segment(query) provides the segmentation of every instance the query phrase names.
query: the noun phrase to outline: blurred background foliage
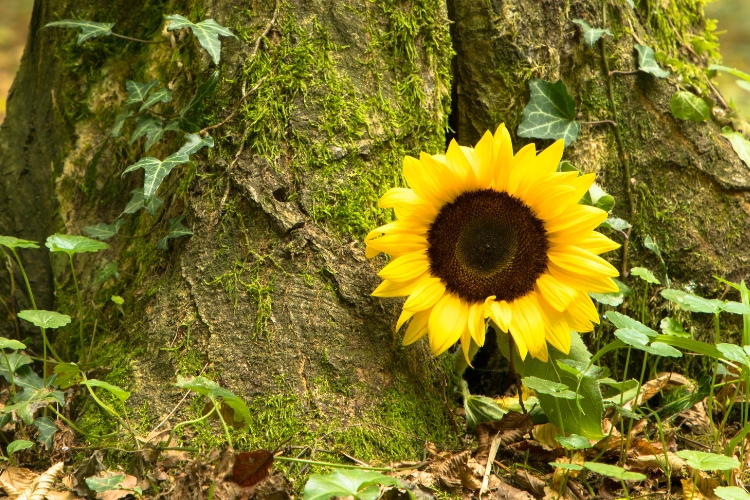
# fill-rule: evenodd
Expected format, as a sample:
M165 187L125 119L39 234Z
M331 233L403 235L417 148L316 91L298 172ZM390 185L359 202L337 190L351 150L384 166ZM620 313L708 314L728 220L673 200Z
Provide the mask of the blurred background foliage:
M718 20L718 32L725 32L719 36L723 64L750 73L750 0L708 0L705 9L707 17ZM34 0L0 0L0 123L4 120L7 95L20 62L27 36L29 22ZM750 91L737 86L736 78L728 74L722 74L715 79L723 95L736 106L746 118L750 119Z

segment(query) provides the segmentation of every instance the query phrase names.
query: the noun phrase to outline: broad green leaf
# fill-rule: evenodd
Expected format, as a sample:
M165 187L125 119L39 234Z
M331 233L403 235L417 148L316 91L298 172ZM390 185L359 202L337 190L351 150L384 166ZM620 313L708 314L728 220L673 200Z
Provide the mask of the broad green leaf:
M55 367L54 372L57 376L56 382L61 389L66 389L79 383L82 379L82 375L80 369L76 363L60 363Z
M607 319L616 326L621 329L632 329L652 339L656 338L658 334L657 332L634 319L615 311L607 311L606 316Z
M219 77L219 72L215 71L208 80L198 87L194 96L180 112L179 121L179 128L187 132L197 132L201 129L200 124L200 120L201 116L199 112L201 108L202 104L206 97L213 93L218 83Z
M26 345L16 340L8 339L4 337L0 337L0 349L12 349L17 350L26 348Z
M218 36L232 37L237 38L230 30L220 25L212 19L207 19L198 23L193 23L181 15L167 15L166 19L172 21L166 30L171 31L187 27L190 28L202 47L209 53L215 64L218 64L220 60L221 44Z
M172 92L167 89L163 88L159 88L154 92L147 96L143 101L143 103L139 109L139 113L149 108L158 102L167 103L171 101L173 96Z
M116 138L120 137L122 130L126 120L132 116L134 113L133 109L125 108L115 119L114 125L110 132L112 136Z
M558 435L555 436L555 438L565 449L572 450L578 450L591 448L592 446L589 440L582 436L576 434L572 434L566 437Z
M633 226L625 220L615 217L610 217L601 224L606 227L610 227L611 228L618 231L624 231L631 228Z
M173 168L189 161L188 155L180 153L174 153L162 161L152 157L144 157L134 164L127 167L123 174L143 168L145 172L143 195L144 199L149 199L155 195L164 178L170 173Z
M481 396L471 395L468 391L465 381L462 381L464 388L464 406L466 417L467 428L471 429L475 428L478 423L501 419L507 412L498 405L492 398Z
M687 338L667 335L660 335L654 340L656 341L682 349L684 351L697 353L717 359L722 359L722 353L713 345Z
M184 236L188 236L194 233L182 224L183 215L169 220L167 224L167 235L159 239L157 243L157 248L161 250L168 250L167 240L177 238Z
M117 219L111 224L101 223L91 226L86 226L81 229L89 236L101 240L106 240L119 233L119 229L125 224L125 219Z
M624 300L624 296L620 293L616 292L608 293L599 293L589 292L589 296L601 304L615 307L621 305Z
M583 466L578 464L570 463L550 462L549 465L555 468L572 471L578 471L583 470Z
M220 386L215 382L202 376L187 379L178 374L176 386L184 389L188 389L208 397L213 401L220 397L226 405L233 409L235 422L244 422L246 426L250 422L251 416L250 411L245 402L240 398L230 391Z
M0 356L0 375L10 382L10 377L8 369L8 365L10 365L10 369L14 374L20 370L24 366L32 364L33 360L28 355L15 352L6 354L7 360L7 365L6 362L5 357Z
M743 489L736 486L730 486L726 487L718 487L714 489L714 494L718 497L723 500L750 500L750 494Z
M106 382L94 379L89 379L79 382L83 385L90 387L100 387L106 390L112 394L122 402L124 403L130 396L130 392L113 385Z
M532 79L529 84L531 92L531 99L524 109L522 121L517 132L520 137L525 137L547 139L563 139L566 147L570 145L578 136L580 129L580 125L576 120L575 101L568 93L562 81L558 81L554 83L538 79Z
M122 489L122 485L126 478L125 474L116 474L112 475L108 475L105 477L91 477L85 478L85 482L90 489L97 493L101 493L109 491Z
M660 327L662 331L665 335L670 335L682 337L691 338L691 334L683 329L683 325L672 318L668 317L662 319L660 323Z
M57 329L70 323L71 319L68 315L58 313L53 311L39 310L23 310L18 313L18 317L32 323L37 327Z
M674 303L683 309L690 312L707 313L715 314L719 312L723 309L724 305L722 301L715 299L707 299L676 289L665 289L660 292L662 297Z
M733 301L725 301L722 308L722 312L726 312L734 314L750 314L750 307L746 306L746 305L739 302Z
M28 240L20 239L10 236L0 236L0 245L4 246L11 249L20 248L39 248L38 243Z
M53 440L55 433L59 430L52 418L48 417L40 417L34 420L34 426L36 426L39 431L36 440L46 446L47 450L51 450L53 445Z
M649 269L641 267L635 267L630 270L631 274L639 277L645 281L652 284L656 284L660 285L661 283Z
M704 100L690 92L684 91L679 91L672 96L670 103L670 109L673 115L679 119L700 122L707 120L710 116L710 109Z
M109 248L107 244L82 236L63 235L55 234L47 238L45 245L51 252L62 252L72 256L77 253L90 252L96 252Z
M750 75L742 71L737 69L715 64L709 66L708 70L723 71L731 74L745 81L750 83Z
M361 500L374 500L381 494L378 485L399 485L398 479L378 472L353 469L338 469L327 475L312 474L305 485L303 493L303 500L327 500L334 496L342 498L353 496Z
M737 345L724 343L720 343L715 346L721 353L726 360L737 362L750 368L750 355L741 347Z
M729 140L734 150L747 167L750 168L750 142L740 133L733 130L729 127L722 127L722 135Z
M659 78L665 78L670 75L670 72L661 69L655 59L653 49L647 46L635 44L635 47L638 53L638 62L639 70L650 74Z
M558 367L571 373L578 377L584 377L598 379L606 376L610 373L608 369L593 365L589 365L589 363L568 359L562 359L557 361Z
M738 468L740 464L736 459L727 456L691 450L682 450L675 453L677 456L685 460L691 468L703 471L724 471Z
M144 102L148 93L159 84L157 80L152 80L149 82L143 83L132 81L126 81L126 87L128 96L125 102L125 106Z
M622 468L617 466L587 461L583 463L585 468L601 475L619 480L630 481L641 481L647 479L647 476L639 473L629 472Z
M199 135L193 133L185 135L185 139L188 141L182 146L178 152L188 156L196 153L205 146L212 148L214 147L214 139L210 136L200 137Z
M111 30L115 23L98 23L86 20L75 20L67 19L48 23L43 27L56 27L77 28L81 28L81 32L78 36L77 42L78 46L88 39L100 36L107 36L111 34Z
M623 342L628 345L637 349L643 350L648 345L649 337L631 328L621 328L615 331L614 335Z
M7 445L7 450L8 454L12 456L15 452L31 448L35 445L33 442L26 440L16 440Z
M132 214L143 208L151 215L155 215L158 208L162 206L164 202L162 198L155 196L152 197L144 207L144 200L143 189L140 188L132 191L131 190L132 198L127 204L123 212L124 213Z
M163 126L161 120L149 114L137 116L135 129L131 135L130 142L131 145L140 138L145 136L147 139L147 143L155 143L159 134L163 134ZM146 146L144 150L148 150L150 146Z
M542 394L551 396L555 398L570 399L576 399L576 392L569 390L567 385L540 378L533 376L529 377L524 377L522 381L523 385L535 391L538 395Z
M653 355L665 357L671 357L678 358L682 357L682 353L678 350L671 346L661 342L653 342L648 346L646 346L643 350Z
M581 19L576 19L572 22L579 25L582 28L584 40L588 46L592 48L599 39L605 34L612 36L612 33L608 29L592 28L585 20Z
M579 382L578 377L557 368L557 360L568 359L589 363L591 355L576 332L571 331L571 348L569 354L564 354L549 345L549 361L545 363L528 355L524 361L520 359L517 350L513 353L515 370L523 377L533 376L542 379L565 384L574 393L579 386L579 400L557 399L547 394L539 394L538 399L543 410L551 422L568 433L574 433L592 439L600 439L604 436L601 430L601 424L604 408L598 382L590 378L584 378ZM506 358L509 356L507 334L493 324L498 338L498 345Z
M560 172L576 172L580 174L580 170L568 160L562 160L558 165L558 169L556 169Z

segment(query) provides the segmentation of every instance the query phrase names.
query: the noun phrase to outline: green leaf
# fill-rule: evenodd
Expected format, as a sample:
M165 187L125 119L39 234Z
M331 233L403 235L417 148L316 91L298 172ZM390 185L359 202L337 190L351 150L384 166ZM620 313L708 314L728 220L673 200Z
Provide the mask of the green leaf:
M707 120L710 116L710 109L704 100L690 92L684 91L679 91L672 96L670 103L670 109L673 115L679 119L700 122Z
M91 477L85 478L85 482L90 489L97 493L101 493L109 491L122 489L122 485L126 478L125 474L117 474L113 475L109 475L105 477Z
M23 310L18 313L18 317L32 323L37 327L57 329L70 323L71 319L68 315L58 313L53 311L39 310Z
M647 46L635 44L635 47L638 53L638 65L640 71L650 74L659 78L665 78L670 75L670 72L661 69L655 59L653 49Z
M212 148L214 147L214 141L212 137L208 135L202 138L196 134L192 133L186 135L185 138L187 141L177 152L188 156L196 153L205 146Z
M615 217L610 217L601 224L606 227L610 227L611 228L618 231L624 231L631 228L633 226L625 220Z
M12 349L17 350L26 348L26 345L16 340L8 339L4 337L0 337L0 349Z
M202 47L209 53L215 64L218 64L220 60L221 44L218 36L232 37L237 38L230 30L220 25L212 19L207 19L196 24L192 22L180 15L167 15L166 19L172 21L166 30L171 31L187 27L190 28Z
M234 416L235 422L245 422L245 426L250 422L251 416L250 411L245 402L239 397L230 391L220 386L215 382L207 378L200 376L189 379L187 379L178 374L176 386L180 388L191 390L207 397L214 402L220 397L224 403L234 410Z
M215 91L219 78L219 72L215 71L207 81L202 84L196 89L196 93L186 106L180 111L179 124L180 129L189 132L198 132L200 129L200 109L203 101L211 94Z
M683 309L690 312L707 313L715 314L721 311L724 306L723 302L715 299L711 300L707 299L676 289L665 289L660 292L662 297L674 303Z
M157 248L161 250L168 250L167 240L195 234L182 224L183 215L169 220L167 224L167 235L159 239L157 243Z
M691 468L703 471L724 471L739 468L740 464L736 459L722 455L691 450L682 450L675 453L677 456L685 460Z
M538 79L533 79L529 82L531 93L531 99L524 109L522 121L518 128L518 136L545 139L563 139L567 148L578 136L580 129L580 125L575 119L576 115L574 99L568 94L562 80L554 83Z
M55 234L47 238L45 246L53 252L62 252L72 256L77 253L90 252L96 252L109 248L107 244L82 236L63 235Z
M747 167L750 168L750 143L741 133L733 131L730 127L722 127L722 135L729 140L734 150Z
M102 240L106 240L119 233L119 229L125 224L125 219L117 219L111 224L99 223L95 225L82 227L82 229L88 236Z
M79 382L83 385L90 387L100 387L106 390L112 394L122 402L124 403L130 396L130 392L113 385L106 382L94 379L89 379Z
M64 20L56 21L47 24L43 27L56 27L77 28L81 28L81 33L78 35L77 44L80 45L86 40L100 36L109 36L114 23L98 23L86 20L75 20L68 19Z
M168 156L165 160L161 161L153 157L146 157L127 167L123 174L143 168L145 172L143 195L144 199L149 199L155 195L164 178L170 173L173 168L189 161L188 156L179 152Z
M621 305L624 300L624 296L620 293L616 292L606 293L599 293L589 292L589 296L601 304L615 307Z
M750 355L742 347L732 344L720 343L715 346L721 353L726 360L737 362L750 368Z
M116 304L119 305L123 305L125 301L124 300L121 296L116 295L112 295L111 297L111 301Z
M586 461L584 465L585 468L601 475L619 480L628 481L641 481L648 478L644 474L629 472L622 468L617 466Z
M557 360L558 367L578 377L583 377L597 379L607 376L610 373L608 369L593 365L589 365L589 363L568 359Z
M4 246L10 249L21 248L40 248L36 242L28 240L20 239L10 236L0 236L0 245Z
M10 376L8 368L10 364L10 369L14 374L20 370L23 366L29 365L33 362L29 356L25 354L21 354L13 351L12 353L6 354L7 360L7 365L4 358L0 356L0 375L10 382ZM16 382L14 378L14 382Z
M120 137L122 130L126 120L134 114L133 110L126 107L115 119L114 125L110 132L112 136L116 138Z
M26 440L16 440L7 445L7 450L8 454L12 456L15 452L31 448L35 445L33 442Z
M678 358L682 357L682 353L678 350L671 346L661 342L653 342L648 346L646 346L643 350L653 355L665 357L671 357Z
M158 85L158 81L154 79L147 83L143 83L132 81L126 81L126 87L128 96L125 102L126 106L143 102L149 92Z
M106 264L96 275L95 281L97 284L105 282L111 278L119 279L119 271L116 262L112 261Z
M143 103L139 109L139 113L149 108L158 102L167 103L171 101L173 96L172 92L164 88L160 88L149 95L143 102Z
M124 213L132 214L143 208L151 215L155 215L158 208L162 206L164 202L163 199L157 196L152 196L148 203L144 206L145 199L143 193L143 189L141 188L131 191L132 197L127 204L123 212Z
M647 337L653 339L657 337L658 333L652 329L644 325L638 321L620 313L615 311L607 311L606 316L607 319L616 326L621 329L629 329L634 330Z
M570 463L550 462L549 465L555 468L572 471L578 471L583 470L583 466L578 464Z
M645 281L652 284L656 284L660 285L661 283L649 269L641 267L635 267L630 270L631 274L639 277Z
M378 472L355 469L338 469L327 475L312 474L305 485L303 493L303 500L327 500L334 496L342 498L353 496L362 500L375 500L380 494L380 488L376 485L398 485L400 481L396 478L384 475Z
M685 351L697 353L717 359L722 359L721 353L714 345L694 340L690 338L679 337L667 335L659 335L655 340L671 346L678 347Z
M591 448L592 446L589 440L582 436L576 434L572 434L567 437L556 435L555 438L565 449L572 450L578 450Z
M612 33L608 29L592 28L585 20L581 19L576 19L572 22L579 25L582 28L584 40L588 46L592 48L599 39L605 34L612 36Z
M745 90L750 91L750 84L748 81L738 80L735 83L741 88Z
M499 420L508 412L503 409L492 399L488 397L472 395L468 392L465 381L462 381L464 388L464 407L466 418L466 422L467 428L471 429L475 428L478 423L496 420Z
M750 307L746 306L746 305L739 302L733 301L726 301L722 308L722 312L726 312L734 314L750 314Z
M684 330L682 324L678 322L672 318L667 317L662 319L660 323L660 327L662 331L665 335L670 335L688 338L692 337L690 333Z
M718 487L714 489L714 494L718 497L723 500L750 500L750 494L743 489L736 486L731 486L727 487Z
M79 383L82 379L80 368L74 363L60 363L55 367L54 372L57 376L56 383L62 389L66 389Z
M47 450L51 450L53 446L53 438L58 429L53 419L49 417L40 417L34 420L34 426L36 426L39 431L36 439L45 446Z
M533 390L538 394L543 394L551 396L555 398L568 399L576 399L576 392L569 390L567 385L540 378L533 376L529 377L524 377L522 381L523 385Z
M750 83L750 75L738 69L720 65L713 64L709 66L708 70L722 71L727 72L745 81Z
M649 337L631 328L621 328L615 331L614 335L623 342L628 345L637 349L642 350L648 345Z
M156 142L158 136L164 133L161 119L156 118L149 114L136 117L136 125L135 129L131 135L130 142L131 145L140 138L146 136L147 140L147 143L152 144ZM151 146L146 146L144 150L148 150Z

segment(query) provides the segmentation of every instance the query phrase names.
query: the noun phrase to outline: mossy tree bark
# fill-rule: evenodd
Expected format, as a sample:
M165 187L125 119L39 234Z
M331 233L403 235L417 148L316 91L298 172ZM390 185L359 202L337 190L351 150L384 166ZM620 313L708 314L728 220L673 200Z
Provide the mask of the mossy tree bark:
M696 66L676 39L705 30L699 9L692 0L671 1L668 13L643 0L633 12L624 1L605 2L613 38L605 38L603 51L587 48L571 19L585 18L594 26L602 22L602 3L596 0L531 2L519 0L310 1L252 2L153 1L134 7L130 1L37 2L26 52L8 104L8 116L0 132L1 193L0 233L42 241L54 231L80 235L84 226L115 220L142 181L138 174L119 174L142 156L166 157L182 144L172 131L149 150L108 134L126 96L125 80L158 81L174 91L176 111L217 68L186 32L162 36L162 14L180 13L194 21L210 17L237 33L238 39L222 38L221 84L204 109L203 126L229 122L209 132L217 142L168 176L159 193L166 202L155 217L143 212L130 217L105 252L76 258L87 306L84 360L113 367L108 380L131 388L145 427L167 415L183 395L169 386L177 375L208 375L247 399L257 417L239 443L269 446L287 437L321 435L346 443L363 459L416 455L426 438L448 445L455 439L443 402L445 374L452 363L432 359L423 343L403 350L393 329L400 303L370 298L382 260L366 261L361 240L369 229L388 220L391 214L376 207L376 199L390 186L402 183L400 169L403 155L443 150L453 88L453 127L460 143L468 145L503 121L514 132L528 97L528 78L563 79L585 120L616 119L621 139L607 126L587 126L565 156L585 171L600 173L602 183L620 202L616 212L634 224L630 254L650 234L661 244L671 276L709 286L711 273L743 278L749 247L738 244L744 230L750 178L713 121L696 125L676 120L667 112L674 85L647 75L612 77L603 74L602 54L612 69L632 69L634 37ZM40 249L22 251L43 307L75 312L75 297L67 268ZM74 33L41 27L64 17L116 22L115 32L167 43L147 45L102 36L76 47ZM171 240L168 251L157 250L156 241L166 233L166 220L182 215L194 236ZM57 344L70 359L79 357L76 323L58 333ZM630 259L656 268L655 258L640 252ZM117 263L118 277L99 279L109 262ZM123 312L109 300L113 294L126 298ZM677 23L672 34L664 27L668 15ZM198 402L176 413L201 410Z

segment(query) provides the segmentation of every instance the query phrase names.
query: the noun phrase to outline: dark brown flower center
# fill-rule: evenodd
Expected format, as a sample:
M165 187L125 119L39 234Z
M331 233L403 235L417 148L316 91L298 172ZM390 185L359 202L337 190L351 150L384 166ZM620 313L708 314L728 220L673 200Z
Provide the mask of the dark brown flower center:
M538 277L545 272L548 260L547 251L549 247L543 222L519 199L504 192L485 189L461 194L456 200L442 207L430 228L428 234L430 270L432 275L440 278L449 290L468 302L483 302L488 296L495 295L498 300L512 301L531 292Z

